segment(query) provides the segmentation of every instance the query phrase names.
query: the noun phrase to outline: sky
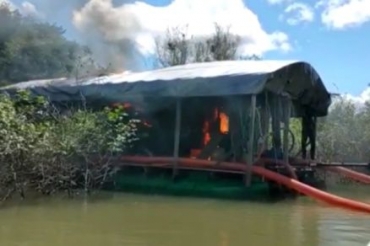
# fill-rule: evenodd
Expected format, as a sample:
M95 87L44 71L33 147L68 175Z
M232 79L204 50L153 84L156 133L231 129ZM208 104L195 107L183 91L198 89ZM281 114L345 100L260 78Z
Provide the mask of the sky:
M366 89L370 81L370 11L370 0L147 0L143 1L113 0L11 0L12 4L22 12L26 14L31 14L63 26L67 31L66 35L70 38L79 40L84 35L97 34L105 40L112 41L124 38L132 39L143 57L151 57L155 51L154 44L154 37L164 34L167 28L183 26L187 28L187 34L195 36L210 35L214 29L214 23L231 27L230 31L241 36L243 41L240 52L246 54L256 54L261 56L265 59L292 60L300 60L310 63L317 71L330 91L348 95L355 100L363 101L370 98L370 89Z

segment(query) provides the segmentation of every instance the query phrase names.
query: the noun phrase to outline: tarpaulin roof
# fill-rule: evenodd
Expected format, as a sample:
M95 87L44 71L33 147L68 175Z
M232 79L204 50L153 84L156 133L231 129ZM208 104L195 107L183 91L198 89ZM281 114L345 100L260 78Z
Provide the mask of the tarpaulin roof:
M23 82L3 88L4 90L29 89L33 94L45 96L54 101L77 101L83 98L87 100L101 100L115 102L137 97L194 97L242 95L257 94L265 90L278 94L286 94L309 105L313 103L330 106L330 96L318 74L310 64L298 61L252 60L254 61L227 61L189 64L142 72L136 73L124 73L80 80L64 78Z

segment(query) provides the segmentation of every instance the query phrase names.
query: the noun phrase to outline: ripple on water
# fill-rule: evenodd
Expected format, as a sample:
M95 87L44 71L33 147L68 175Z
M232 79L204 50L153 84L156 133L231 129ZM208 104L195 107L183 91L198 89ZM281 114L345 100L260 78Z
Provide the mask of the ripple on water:
M319 228L320 232L320 237L322 242L321 245L329 246L334 245L339 246L343 245L360 246L367 245L370 240L370 218L367 214L362 214L327 208L321 210Z

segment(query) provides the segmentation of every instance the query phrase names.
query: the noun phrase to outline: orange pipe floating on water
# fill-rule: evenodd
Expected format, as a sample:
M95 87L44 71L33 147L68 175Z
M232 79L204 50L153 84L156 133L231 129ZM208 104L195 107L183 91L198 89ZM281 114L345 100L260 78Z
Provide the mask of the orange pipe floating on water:
M335 166L331 167L326 167L324 168L330 171L342 174L356 181L366 184L370 184L370 176L359 172L357 172L347 168Z
M326 203L337 207L360 212L370 213L370 204L365 203L341 197L322 191L310 186L293 179L289 178L277 173L258 166L253 165L251 171L256 174L286 186L308 196L312 197L318 201ZM199 167L211 169L217 167L218 169L240 171L247 171L247 165L240 163L234 163L226 162L218 163L214 161L184 158L179 158L178 163L179 167ZM124 156L120 159L127 162L133 162L145 164L171 163L174 159L170 157L154 157L132 156Z

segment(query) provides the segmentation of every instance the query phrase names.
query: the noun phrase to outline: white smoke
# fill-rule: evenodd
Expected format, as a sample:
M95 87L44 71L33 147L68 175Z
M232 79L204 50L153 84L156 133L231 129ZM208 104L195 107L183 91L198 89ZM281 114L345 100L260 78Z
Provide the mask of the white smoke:
M141 30L141 26L132 11L127 10L124 1L120 7L115 7L112 0L34 0L24 1L18 4L11 0L0 0L0 4L4 3L8 4L11 9L17 9L22 15L34 17L54 23L56 19L66 22L71 22L76 27L75 38L87 45L91 50L96 61L105 67L109 67L110 70L121 71L125 68L135 68L137 64L137 46L135 40Z
M112 0L89 0L81 9L73 11L73 24L78 30L83 40L92 50L96 60L105 65L110 65L113 70L120 70L123 68L131 67L135 62L137 54L134 52L137 51L136 46L135 39L141 31L141 26L135 15L126 8L125 5L118 7L113 6Z
M83 41L91 47L96 59L105 65L110 64L118 69L128 67L134 70L136 65L142 65L139 54L146 57L155 55L155 38L165 34L167 28L187 26L189 36L197 37L211 35L214 31L214 22L223 27L231 27L230 31L241 37L243 42L240 51L245 55L255 54L261 56L266 52L278 50L286 52L292 49L290 40L287 34L278 30L267 32L263 27L258 17L243 0L174 0L166 6L153 6L142 1L120 0L118 4L114 5L112 0L27 0L36 7L39 12L44 14L45 20L63 25L71 22L78 31L72 30L74 38ZM25 5L29 11L33 11L31 5Z

